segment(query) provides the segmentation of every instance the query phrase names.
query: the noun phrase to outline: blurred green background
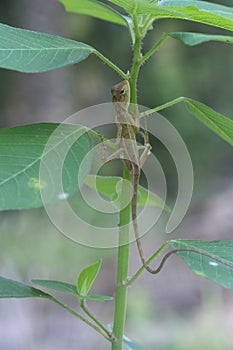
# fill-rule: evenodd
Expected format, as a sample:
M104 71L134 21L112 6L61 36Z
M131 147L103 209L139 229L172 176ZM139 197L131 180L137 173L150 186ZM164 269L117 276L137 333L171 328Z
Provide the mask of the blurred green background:
M193 275L177 257L172 257L163 270L156 278L145 273L129 292L129 305L126 331L128 336L133 338L150 350L178 350L189 349L232 350L233 294L210 282ZM103 258L103 268L94 287L93 292L113 295L116 270L116 250L93 249L73 243L56 230L43 209L0 213L0 271L3 276L27 282L32 278L50 278L75 283L78 272L101 257ZM148 256L164 241L171 238L232 239L233 226L232 222L233 178L232 148L190 115L182 104L161 113L175 126L185 142L192 158L195 179L193 197L188 214L176 231L168 237L163 232L163 223L167 215L161 221L161 234L154 235L152 230L143 240ZM110 88L121 79L93 55L86 60L76 65L50 72L38 74L26 74L0 69L0 127L7 127L38 122L61 122L70 115L92 105L110 102ZM231 45L211 42L191 49L170 38L143 68L139 78L138 92L140 104L151 108L180 96L186 96L200 101L232 119L233 99L233 69L232 65L233 49ZM65 348L74 349L110 349L109 345L85 325L47 301L35 300L0 300L0 307L0 342L0 349L6 350L37 349L61 350ZM127 72L132 59L130 39L125 28L88 17L65 13L63 6L54 0L27 1L10 1L0 1L1 21L10 25L67 37L92 45ZM161 20L145 39L144 50L148 50L164 31L204 31L210 33L227 33L221 30L189 22ZM159 142L155 142L156 154L166 174L168 186L168 203L173 206L177 189L176 169L166 150ZM113 302L102 304L92 303L93 310L106 324L112 322ZM132 245L130 270L132 274L140 264L135 245ZM232 0L215 2L232 6ZM75 300L64 300L75 307ZM77 195L74 200L79 200Z

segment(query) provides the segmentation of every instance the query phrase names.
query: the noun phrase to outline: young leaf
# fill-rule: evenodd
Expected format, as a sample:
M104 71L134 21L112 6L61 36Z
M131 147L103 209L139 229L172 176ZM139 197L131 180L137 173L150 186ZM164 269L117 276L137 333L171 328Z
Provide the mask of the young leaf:
M169 36L182 42L186 45L190 46L194 46L200 44L211 41L218 41L228 43L233 43L233 36L215 35L199 33L191 32L174 32L168 34Z
M53 280L48 280L32 279L31 282L37 285L43 286L43 287L55 290L63 293L70 294L74 296L78 296L77 289L78 288L74 285L64 282Z
M127 25L127 21L125 20L124 16L112 8L105 4L97 1L95 0L59 0L65 7L66 11L81 14L87 15L107 21L125 26Z
M85 184L91 188L98 191L98 192L107 197L111 200L117 196L120 189L120 183L123 179L120 177L115 177L117 176L112 177L88 175L85 180ZM138 192L138 206L154 206L162 208L166 211L170 213L170 209L163 201L159 196L139 185Z
M221 241L221 240L209 242L210 241L194 240L172 240L168 242L173 249L188 249L185 251L177 251L176 254L180 256L187 264L190 269L196 274L200 276L211 280L219 284L228 289L233 289L233 242L229 241Z
M52 298L50 295L38 289L34 288L22 283L9 279L2 277L0 277L0 298L20 298L35 297L48 298Z
M79 296L83 296L83 297L87 296L90 289L94 281L97 276L101 266L101 260L98 260L97 262L89 266L83 270L81 272L79 275L77 285L77 289Z
M77 63L87 58L94 50L94 48L86 44L65 38L17 28L11 27L4 24L0 24L0 67L29 73L34 73L47 71L55 69L76 63Z
M189 111L209 128L230 144L233 145L233 121L216 112L209 107L201 103L191 99L187 98L185 98L185 103Z
M33 208L43 206L44 203L41 197L41 190L46 191L46 203L51 203L68 197L75 193L82 184L90 169L91 161L85 162L85 166L80 167L82 160L91 148L92 143L85 128L78 125L47 123L42 123L2 129L0 131L0 210L21 209ZM40 165L43 165L44 173L40 173ZM61 155L67 150L64 156L64 163ZM50 138L50 146L46 146ZM79 183L77 175L79 171ZM47 151L44 153L45 146Z

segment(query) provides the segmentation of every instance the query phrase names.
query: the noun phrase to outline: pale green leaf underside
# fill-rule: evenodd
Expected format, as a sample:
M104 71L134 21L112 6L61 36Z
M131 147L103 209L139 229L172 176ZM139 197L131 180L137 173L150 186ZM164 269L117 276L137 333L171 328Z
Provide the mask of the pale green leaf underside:
M88 175L85 180L85 184L91 188L97 191L111 200L115 201L121 191L121 185L122 177L111 176L111 177L104 176ZM170 212L170 209L164 202L160 197L150 191L139 185L138 191L137 206L155 206L163 209L168 212Z
M47 71L80 62L88 57L95 49L89 45L61 37L31 31L23 29L14 28L0 23L0 67L29 73L34 73Z
M107 21L125 26L127 25L127 22L123 16L115 10L103 3L93 0L59 0L65 7L66 11L81 14L87 15L100 19Z
M48 294L40 290L27 285L7 278L1 277L0 278L0 298L18 298L37 297L50 298L52 297Z
M92 144L86 129L78 125L73 125L50 123L42 123L2 129L0 131L0 210L21 209L26 209L43 206L45 204L42 200L41 191L46 193L46 204L67 198L76 192L82 184L90 169L90 163L85 163L87 167L81 166L82 161L88 151L90 151ZM64 163L61 157L62 152L67 149L68 151L64 157ZM58 182L56 176L61 173L62 183ZM45 153L43 152L49 140L50 147ZM40 167L43 163L44 174L40 174ZM76 177L79 171L80 178Z
M172 32L174 33L169 33L169 36L182 42L186 45L190 46L194 46L200 44L211 41L217 41L227 43L233 43L233 36L215 35L207 34L191 32Z
M190 269L196 274L202 277L204 277L217 283L228 289L233 289L233 242L229 241L221 241L221 240L209 242L210 241L194 240L172 240L168 242L173 249L184 248L194 250L197 252L189 251L181 251L176 253L185 261ZM205 254L209 256L203 255Z
M101 265L101 260L98 260L97 262L93 264L82 270L78 277L77 287L78 295L86 297L93 283L99 272Z

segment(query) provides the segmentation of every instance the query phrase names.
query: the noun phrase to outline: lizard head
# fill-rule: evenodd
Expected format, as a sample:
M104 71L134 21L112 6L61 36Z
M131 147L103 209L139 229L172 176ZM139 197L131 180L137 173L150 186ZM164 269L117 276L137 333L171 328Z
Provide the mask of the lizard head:
M112 102L115 103L119 102L123 103L128 107L130 100L130 86L128 81L126 80L123 81L113 86L111 90L112 96Z

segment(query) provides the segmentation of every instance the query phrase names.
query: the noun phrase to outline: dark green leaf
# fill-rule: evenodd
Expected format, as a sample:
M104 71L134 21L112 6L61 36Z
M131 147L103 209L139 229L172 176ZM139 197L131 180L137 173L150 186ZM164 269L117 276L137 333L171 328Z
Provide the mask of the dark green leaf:
M177 39L184 43L184 44L189 46L193 46L207 42L212 41L218 41L228 43L233 43L233 36L215 35L207 34L191 32L172 32L174 33L169 33L169 36L173 38Z
M65 38L17 28L11 27L0 23L0 67L19 71L23 72L32 73L47 71L77 63L87 58L94 50L94 48L88 45Z
M85 180L85 184L91 188L98 191L98 192L107 197L111 200L118 198L118 195L121 191L121 185L122 177L110 177L102 176L88 175ZM166 211L170 213L170 208L166 205L160 197L139 185L138 192L138 206L154 206L162 208Z
M64 282L53 280L45 280L33 279L32 282L33 283L37 285L43 286L43 287L51 289L64 293L70 294L74 296L78 296L77 289L78 288L74 285Z
M221 241L221 240L209 242L210 241L194 240L172 240L168 242L173 249L188 249L185 251L178 251L176 254L180 256L187 264L192 271L199 276L204 277L213 281L219 284L228 289L233 289L233 242L229 241Z
M97 276L101 266L101 260L98 260L97 262L89 266L83 270L81 272L79 275L77 284L77 288L79 296L83 296L83 297L87 296L90 289L94 281Z
M124 17L118 12L105 4L98 1L92 0L59 0L65 7L66 10L70 12L87 15L94 17L114 23L126 26L127 22Z
M52 298L50 295L38 289L34 288L22 283L9 279L2 277L0 277L0 298L18 298L37 297L48 298Z
M0 210L19 209L24 209L38 207L66 198L75 193L82 184L89 171L91 160L80 168L80 164L85 156L91 149L91 141L85 128L78 125L62 124L42 123L3 129L0 130ZM46 194L46 198L41 199L41 190ZM79 183L77 175L79 171Z

